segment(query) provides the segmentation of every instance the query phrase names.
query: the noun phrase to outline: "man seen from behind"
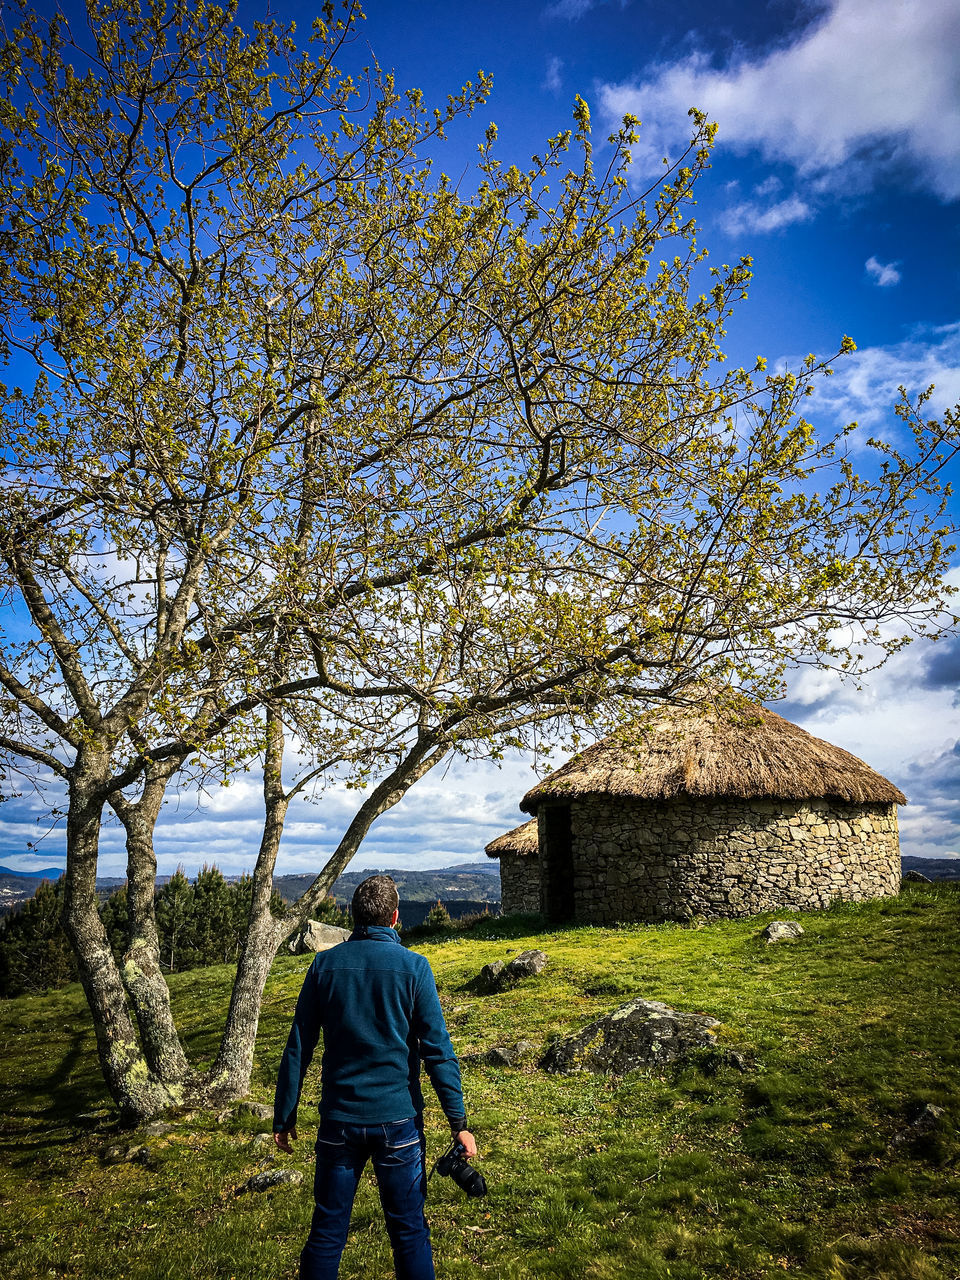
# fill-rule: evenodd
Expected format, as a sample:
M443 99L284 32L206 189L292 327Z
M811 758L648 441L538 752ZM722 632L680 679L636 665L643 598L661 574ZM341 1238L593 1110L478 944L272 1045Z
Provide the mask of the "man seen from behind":
M317 955L306 974L280 1067L275 1101L274 1138L279 1150L289 1153L296 1135L297 1109L305 1075L322 1030L323 1044L319 1132L316 1145L315 1206L310 1233L300 1257L300 1280L336 1280L355 1195L366 1160L371 1159L393 1252L396 1280L435 1280L430 1235L424 1212L427 1182L420 1067L422 1061L450 1126L469 1160L477 1153L465 1116L459 1066L444 1021L432 972L426 958L403 947L396 929L399 901L396 885L389 876L370 877L357 887L352 904L354 930L347 941Z

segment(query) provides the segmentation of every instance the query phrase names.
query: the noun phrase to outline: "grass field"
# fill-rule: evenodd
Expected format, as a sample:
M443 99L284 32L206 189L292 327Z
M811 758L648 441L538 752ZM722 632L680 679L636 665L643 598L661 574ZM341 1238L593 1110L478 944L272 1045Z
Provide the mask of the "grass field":
M550 1077L534 1069L464 1068L465 1093L491 1192L486 1200L466 1200L448 1180L432 1179L429 1211L440 1280L486 1275L511 1280L546 1277L700 1280L704 1277L801 1277L820 1280L956 1280L960 1275L960 1198L958 1192L960 884L910 886L900 898L803 914L804 937L769 948L757 937L770 916L690 928L675 925L531 931L530 921L489 920L464 933L415 941L433 965L454 1044L461 1054L524 1037L542 1045L637 994L720 1018L722 1040L754 1064L745 1074L727 1066L710 1076L702 1063L660 1075ZM86 1006L78 985L62 991L0 1004L3 1168L0 1273L11 1280L51 1276L133 1280L292 1280L309 1217L316 1073L308 1079L297 1155L284 1163L305 1173L303 1185L237 1197L233 1189L275 1160L257 1147L255 1134L270 1127L249 1116L181 1115L166 1134L146 1138L118 1132L100 1081ZM211 1056L229 992L229 968L190 971L170 979L176 1011L195 1060ZM265 998L251 1097L267 1102L307 956L276 961ZM372 1177L365 1174L340 1275L348 1280L389 1278L393 1271ZM483 964L536 945L551 957L545 973L504 995L477 997L467 985ZM913 1138L909 1125L928 1102L945 1109L936 1129ZM427 1115L430 1159L445 1146L445 1127L434 1102ZM143 1160L113 1163L106 1152L117 1143L147 1147Z

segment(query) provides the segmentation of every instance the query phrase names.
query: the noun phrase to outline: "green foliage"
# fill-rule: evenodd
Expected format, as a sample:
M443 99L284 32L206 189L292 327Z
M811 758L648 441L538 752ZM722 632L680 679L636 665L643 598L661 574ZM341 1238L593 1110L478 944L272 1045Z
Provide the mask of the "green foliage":
M425 917L424 924L428 929L435 930L453 929L453 922L449 912L439 898Z
M156 893L155 905L161 964L168 973L237 961L245 937L252 896L252 878L247 874L228 884L217 867L205 865L192 883L180 867ZM41 882L34 897L0 923L0 998L54 989L76 979L76 964L60 922L63 886L61 879L54 884ZM127 886L116 889L100 907L100 915L116 960L121 964L128 945ZM316 917L338 925L348 924L348 917L329 899L323 903ZM282 897L273 891L270 910L279 918L285 912Z
M768 917L710 924L695 932L678 925L543 929L521 919L491 921L425 942L456 1049L463 1055L523 1036L538 1043L573 1030L635 993L722 1018L722 1039L756 1062L746 1074L725 1065L706 1075L703 1064L624 1077L548 1077L530 1064L518 1069L464 1068L465 1090L492 1196L476 1203L433 1178L428 1209L440 1273L455 1280L486 1274L507 1280L619 1280L627 1275L682 1280L951 1280L960 1268L960 1221L954 1191L960 1107L960 1010L946 995L960 986L960 957L954 944L960 917L960 887L945 884L913 888L897 899L804 914L805 937L793 948L761 948L755 942ZM257 1125L252 1116L172 1113L169 1133L151 1136L117 1131L98 1075L95 1044L79 988L72 989L5 1002L0 1011L0 1101L6 1116L0 1178L10 1250L4 1262L11 1280L29 1280L57 1269L80 1280L158 1280L188 1275L217 1280L293 1275L311 1212L312 1121L319 1086L316 1067L307 1077L300 1140L289 1166L305 1173L304 1185L263 1198L230 1193L268 1160L248 1145ZM257 1046L253 1096L269 1101L294 1004L310 957L278 958L268 985ZM229 997L229 969L206 968L170 977L175 1006L192 1055L215 1050L214 1031ZM347 1280L390 1274L390 1257L374 1181L362 1181L341 1274ZM466 984L484 963L535 945L551 959L538 981L491 999L471 996ZM937 1152L898 1139L927 1101L945 1108ZM439 1110L428 1097L428 1159L439 1154L447 1140ZM146 1144L147 1162L113 1162L108 1150ZM616 975L624 990L603 992Z
M60 914L63 896L63 878L54 882L40 881L34 896L0 922L0 998L38 992L63 985L77 978L73 954L60 925Z

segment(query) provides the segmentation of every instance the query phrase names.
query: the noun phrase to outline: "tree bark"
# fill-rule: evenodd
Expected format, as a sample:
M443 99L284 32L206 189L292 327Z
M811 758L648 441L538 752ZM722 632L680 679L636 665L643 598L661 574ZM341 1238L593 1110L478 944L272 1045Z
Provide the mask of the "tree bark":
M110 755L83 749L70 771L67 828L67 861L62 922L76 957L79 974L91 1012L103 1077L125 1123L136 1123L183 1099L177 1083L165 1083L152 1073L140 1047L127 1004L126 992L97 909L96 882L99 832L107 791Z
M224 1032L217 1058L206 1079L205 1088L211 1103L243 1095L248 1090L264 987L285 925L271 914L270 905L273 887L273 874L290 798L283 792L282 773L285 729L276 712L268 707L266 718L266 739L263 784L265 807L264 829L253 874L251 907L248 928L239 960Z
M109 800L125 829L127 853L128 946L125 952L121 976L136 1018L142 1048L150 1070L167 1085L185 1080L190 1070L172 1015L168 987L161 969L155 910L155 896L157 867L154 846L154 834L166 786L181 761L173 759L149 767L140 799L131 803L118 793Z
M337 878L351 861L376 818L400 801L412 785L443 759L448 749L446 742L438 746L433 738L426 735L415 744L397 767L371 792L354 817L334 853L316 879L286 913L280 941L302 926L309 917L309 913L326 897Z

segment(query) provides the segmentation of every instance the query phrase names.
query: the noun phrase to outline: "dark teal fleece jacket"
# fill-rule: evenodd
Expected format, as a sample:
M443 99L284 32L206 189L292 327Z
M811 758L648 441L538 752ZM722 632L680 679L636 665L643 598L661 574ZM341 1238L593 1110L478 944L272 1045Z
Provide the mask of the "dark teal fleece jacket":
M321 1030L324 1038L321 1075L321 1116L351 1124L380 1124L418 1116L425 1105L419 1081L422 1060L444 1112L452 1123L465 1117L459 1066L444 1021L432 971L426 958L403 947L395 930L382 925L356 929L348 940L316 956L305 977L279 1071L274 1110L274 1132L289 1131L295 1126L299 1097Z

